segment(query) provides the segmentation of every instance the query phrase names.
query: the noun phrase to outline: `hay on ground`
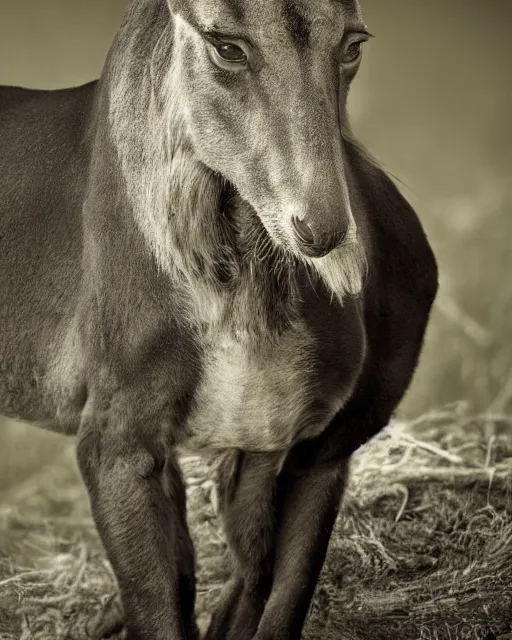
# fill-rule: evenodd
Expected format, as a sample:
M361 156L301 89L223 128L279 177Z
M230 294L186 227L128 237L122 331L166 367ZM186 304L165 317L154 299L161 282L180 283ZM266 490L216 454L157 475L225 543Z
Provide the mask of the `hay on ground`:
M304 635L305 640L512 640L512 418L505 416L467 416L459 405L407 424L393 424L352 457L351 477ZM87 499L76 470L71 446L60 462L0 496L0 639L5 640L80 640L88 638L87 627L115 590L115 582L92 523ZM216 508L213 484L202 461L189 457L182 460L188 487L190 523L198 555L198 616L203 629L228 573L227 550Z

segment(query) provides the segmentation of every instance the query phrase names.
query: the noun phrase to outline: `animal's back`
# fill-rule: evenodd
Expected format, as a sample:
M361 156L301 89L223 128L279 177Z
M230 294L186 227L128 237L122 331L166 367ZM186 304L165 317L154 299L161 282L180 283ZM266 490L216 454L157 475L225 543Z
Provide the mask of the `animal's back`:
M88 149L86 133L94 92L94 83L74 89L53 91L38 91L12 87L0 87L0 413L12 414L27 419L41 420L41 382L46 365L45 351L54 337L51 333L59 323L72 314L80 279L82 252L82 233L81 214L88 162Z

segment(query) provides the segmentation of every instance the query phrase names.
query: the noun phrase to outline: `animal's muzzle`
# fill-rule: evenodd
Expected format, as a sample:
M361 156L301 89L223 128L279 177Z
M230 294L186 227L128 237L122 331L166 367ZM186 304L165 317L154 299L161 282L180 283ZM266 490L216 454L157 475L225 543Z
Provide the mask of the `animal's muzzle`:
M319 258L324 256L343 243L347 236L348 228L334 231L326 232L315 231L309 223L294 216L292 222L294 230L301 252L307 256L313 258Z

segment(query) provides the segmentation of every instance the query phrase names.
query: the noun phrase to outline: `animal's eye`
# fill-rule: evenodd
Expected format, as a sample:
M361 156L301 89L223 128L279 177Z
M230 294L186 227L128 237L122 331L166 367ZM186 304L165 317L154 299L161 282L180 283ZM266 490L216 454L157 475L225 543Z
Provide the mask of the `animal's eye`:
M352 65L360 60L362 53L362 47L367 38L360 38L360 39L347 42L343 48L341 54L341 63L345 65Z
M213 35L208 34L206 37L208 44L209 53L211 61L218 67L230 72L240 72L246 70L249 66L250 50L247 44L240 39L228 41L218 36L217 34Z
M360 56L362 52L362 42L354 42L349 45L345 51L343 55L343 62L348 63L356 61Z
M245 64L248 59L246 54L242 48L234 44L230 43L220 43L215 45L215 49L222 60L230 63L241 64Z

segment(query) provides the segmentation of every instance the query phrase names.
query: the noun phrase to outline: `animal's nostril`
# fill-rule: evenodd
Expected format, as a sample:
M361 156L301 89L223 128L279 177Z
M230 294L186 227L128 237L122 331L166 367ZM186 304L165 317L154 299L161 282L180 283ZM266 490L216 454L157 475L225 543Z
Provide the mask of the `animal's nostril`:
M343 243L343 242L346 238L348 234L348 227L347 229L342 231L338 231L335 235L334 240L334 245L335 247Z
M301 241L307 244L314 244L315 240L315 237L311 228L307 223L300 219L295 216L292 221L293 225L298 236Z
M308 223L296 217L292 217L292 222L295 232L300 243L300 250L306 255L310 257L322 257L326 255L338 246L342 245L348 234L348 229L340 229L315 233Z

